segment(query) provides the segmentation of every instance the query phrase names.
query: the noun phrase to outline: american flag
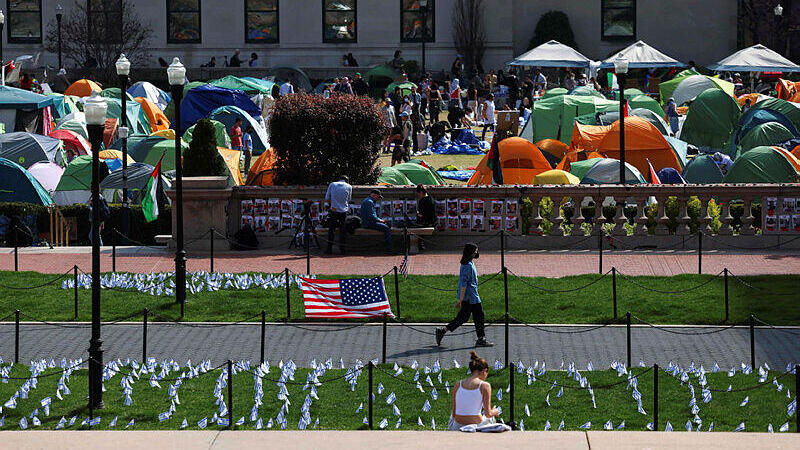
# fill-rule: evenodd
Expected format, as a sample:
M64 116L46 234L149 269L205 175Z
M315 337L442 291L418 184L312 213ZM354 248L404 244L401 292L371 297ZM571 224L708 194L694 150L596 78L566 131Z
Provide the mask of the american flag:
M393 317L384 286L382 278L329 280L311 279L301 278L301 286L304 298L305 314L307 318L358 318L381 317L385 314L389 317Z

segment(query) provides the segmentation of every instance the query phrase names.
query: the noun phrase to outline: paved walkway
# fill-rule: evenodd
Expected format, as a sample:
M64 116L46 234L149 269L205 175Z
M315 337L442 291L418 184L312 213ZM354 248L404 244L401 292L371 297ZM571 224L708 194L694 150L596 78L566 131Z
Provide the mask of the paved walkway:
M522 276L558 277L594 273L598 273L598 253L594 251L507 251L506 266L515 273ZM711 251L703 254L703 273L716 274L726 267L737 275L783 274L800 274L800 251L750 252ZM606 271L613 267L628 275L652 275L665 276L698 272L698 253L691 251L614 251L603 253L603 266ZM259 252L222 253L215 255L215 270L227 272L257 271L271 273L279 272L287 267L300 274L306 271L306 256L297 254L279 254ZM19 257L20 270L47 273L63 273L77 265L87 272L91 266L91 249L87 247L51 248L22 248ZM385 273L401 263L401 256L324 256L312 254L311 271L316 274L338 274L369 275ZM174 270L174 254L163 250L141 247L117 248L116 271L148 273ZM458 272L460 253L429 252L410 257L409 273L422 275L453 274ZM477 263L480 273L499 272L501 265L499 251L486 251ZM208 253L195 253L196 257L189 256L188 267L190 271L209 270ZM1 248L0 253L0 269L13 270L14 264L13 249ZM103 248L101 266L103 271L112 271L111 248Z
M750 360L749 332L747 327L737 327L714 333L720 327L665 327L656 329L645 326L632 326L632 364L643 361L648 365L655 363L665 366L670 360L685 366L693 362L709 368L715 363L726 369ZM624 326L608 326L592 330L593 326L545 326L538 329L520 325L510 326L510 358L525 362L546 361L548 368L558 369L563 361L585 367L590 360L597 369L605 369L615 360L624 362L626 358L626 330ZM265 358L273 362L292 359L300 366L308 366L311 360L323 361L331 358L338 363L340 358L350 365L356 358L365 361L382 357L382 326L378 324L351 325L289 324L267 325L265 344ZM260 357L260 324L241 324L225 326L197 324L152 324L148 326L148 356L172 358L178 361L209 359L216 365L228 359L258 361ZM454 358L464 365L468 360L468 351L473 349L475 337L471 324L446 336L441 347L436 346L432 335L435 325L407 325L393 324L387 326L387 361L408 364L413 360L429 365L438 360L451 368ZM20 328L20 362L37 359L86 357L90 331L88 324L63 324L59 326L39 324L22 324ZM775 329L757 328L755 332L755 348L757 364L766 362L776 370L782 370L789 363L800 362L800 327ZM103 325L102 335L106 359L127 358L142 359L142 324ZM489 361L504 360L504 326L493 325L487 328L487 337L498 345L492 348L477 349ZM0 324L0 358L12 360L14 353L14 323ZM691 336L677 333L706 333Z
M472 448L512 449L533 448L588 450L616 450L650 448L724 448L728 450L748 450L756 448L793 449L800 447L800 434L732 433L696 433L575 431L549 432L537 431L494 434L423 431L279 431L260 432L255 431L69 431L7 431L2 433L4 448L57 448L63 450L82 450L114 448L118 450L150 448L233 449L264 447L300 449L344 449L379 447L389 449L434 448L442 450Z

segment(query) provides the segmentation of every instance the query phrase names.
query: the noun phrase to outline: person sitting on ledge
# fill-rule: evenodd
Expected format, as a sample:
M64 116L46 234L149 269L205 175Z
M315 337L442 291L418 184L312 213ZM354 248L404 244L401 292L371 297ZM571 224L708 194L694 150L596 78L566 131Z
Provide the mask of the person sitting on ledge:
M362 227L366 229L371 229L383 232L386 251L388 253L392 253L392 244L391 229L383 220L378 217L376 203L380 201L383 197L379 190L375 189L370 191L369 196L362 202L360 210L362 223Z

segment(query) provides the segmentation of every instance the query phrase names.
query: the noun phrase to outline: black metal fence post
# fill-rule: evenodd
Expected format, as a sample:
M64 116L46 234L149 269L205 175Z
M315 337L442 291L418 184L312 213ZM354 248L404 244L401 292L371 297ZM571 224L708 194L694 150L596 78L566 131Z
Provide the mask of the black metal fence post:
M603 231L601 226L598 230L598 238L599 266L598 273L601 274L603 273L603 249L604 245L603 238Z
M800 364L795 364L795 405L800 404ZM795 432L800 434L800 414L795 410L796 424L796 428Z
M306 255L306 274L311 276L310 263L311 265L310 240L310 233L309 220L306 214L306 224L305 229L304 236Z
M371 431L373 428L373 362L369 360L368 367L368 427Z
M501 229L500 232L500 240L501 262L501 270L506 267L505 266L505 233L503 229Z
M398 266L393 266L394 276L395 293L396 301L396 315L399 319L400 315L400 296L399 285Z
M627 367L630 368L631 366L631 313L628 311L626 314L626 328L627 358Z
M755 350L754 327L754 316L750 313L749 320L749 334L750 340L751 366L755 371L756 365Z
M658 431L658 376L659 368L658 364L654 364L653 368L654 374L654 380L653 378L654 386L654 393L653 416L653 431Z
M726 323L729 319L729 299L728 280L729 271L726 267L723 272L724 272L724 295L725 317Z
M285 268L285 278L286 300L286 319L287 321L291 319L290 304L290 282L289 269Z
M215 231L213 227L210 230L210 243L209 241L210 247L210 272L214 274L214 249Z
M18 238L18 230L16 226L14 228L14 271L17 272L19 271L19 264L18 255L19 255L18 251L19 247Z
M115 234L112 238L112 273L116 273L116 242L117 238Z
M233 411L234 407L233 394L233 380L232 361L228 360L227 364L228 372L227 376L228 380L228 428L233 428Z
M266 322L266 312L262 309L261 318L261 336L260 355L261 359L259 360L263 363L265 360L265 344Z
M15 364L19 362L19 348L20 326L20 312L17 308L15 311L15 341L14 360Z
M703 240L703 233L699 228L697 233L698 245L698 274L701 275L702 273L702 262Z
M148 308L144 308L143 311L142 347L142 364L146 363L147 357L147 340L148 320L148 316L149 312Z
M616 268L612 266L612 287L613 309L613 317L615 320L618 318L617 299L617 295Z
M78 291L78 266L74 264L73 270L73 274L74 286L73 290L74 298L74 320L77 320L79 312L78 311L79 302Z
M386 363L387 343L387 320L388 314L384 313L383 315L382 332L382 358L381 362L384 364Z
M507 268L503 265L502 269L504 281L504 288L505 310L505 362L507 366L510 360L509 355L509 302Z
M510 418L509 426L511 426L512 430L517 430L517 425L515 421L515 383L514 385L516 368L514 363L510 361L509 366L509 391L510 396L509 400Z

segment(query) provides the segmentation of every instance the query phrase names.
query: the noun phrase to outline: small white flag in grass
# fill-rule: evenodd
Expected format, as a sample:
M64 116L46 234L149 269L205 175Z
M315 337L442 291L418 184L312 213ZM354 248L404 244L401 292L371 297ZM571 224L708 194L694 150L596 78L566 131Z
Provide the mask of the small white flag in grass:
M22 417L19 422L19 425L20 429L24 430L28 428L28 422L26 417Z
M714 430L714 422L711 422L708 429L708 432L710 432Z
M261 418L259 417L256 423L256 429L259 430L263 429L263 422Z
M402 418L398 418L398 419L395 425L395 429L399 429L402 423Z
M55 428L56 430L63 429L66 424L66 419L62 416Z
M667 423L664 431L667 432L672 432L673 430L673 428L670 422L668 421Z
M547 431L551 429L551 425L549 421L550 420L547 420L544 426L544 431Z
M583 425L579 426L579 429L588 430L586 429L591 429L591 421L584 423Z
M562 419L557 429L559 431L563 430L565 427L565 423L564 419Z
M379 428L382 429L386 428L388 425L388 420L385 418L383 418L379 424Z
M417 421L418 426L424 426L423 422L422 421L421 417L418 416L418 423Z
M115 416L109 424L109 427L115 427L118 419L118 416Z
M767 429L768 433L774 433L773 425L770 422Z
M524 409L526 415L529 416L531 415L530 412L529 406L526 402Z
M604 430L613 430L613 424L611 420L610 420L604 424Z
M431 427L434 431L436 428L435 420L433 417L431 420Z
M519 424L519 428L521 431L525 431L524 420L525 419L521 419Z
M207 427L208 423L208 419L209 418L205 417L199 421L198 422L197 424L200 429L204 429Z
M746 430L745 429L745 424L746 423L742 422L735 428L734 432L738 432Z
M787 422L783 424L779 429L780 432L787 432L789 429L789 423Z
M182 423L180 427L182 429L184 429L188 427L188 422L186 418L184 418Z
M618 431L625 429L625 421L623 420L616 429Z
M749 400L749 396L746 396L744 400L740 403L740 407L746 406L748 404Z
M147 223L155 221L158 217L159 213L157 198L158 187L160 178L161 165L163 158L163 154L162 156L148 180L144 193L142 201L142 211Z

